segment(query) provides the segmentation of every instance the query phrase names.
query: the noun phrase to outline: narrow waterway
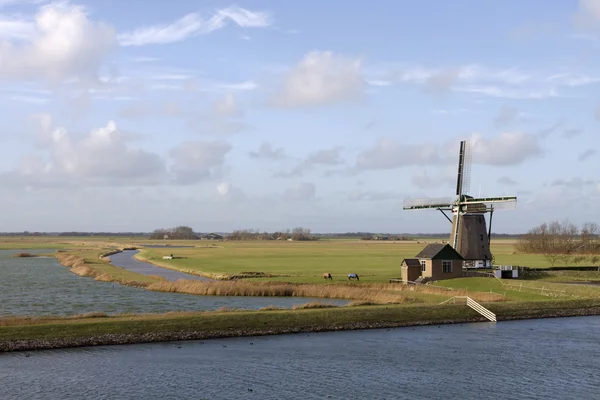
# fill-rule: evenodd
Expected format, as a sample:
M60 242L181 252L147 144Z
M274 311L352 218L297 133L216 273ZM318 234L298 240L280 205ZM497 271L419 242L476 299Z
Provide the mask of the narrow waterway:
M189 274L165 268L159 267L149 263L136 260L134 257L140 250L126 250L110 256L110 263L121 268L144 275L154 275L163 277L171 281L175 281L179 279L193 280L210 281L211 279L197 275Z
M190 311L213 310L225 307L239 309L258 309L271 305L283 308L314 301L338 305L347 304L346 300L321 299L294 297L245 297L223 296L204 296L150 291L139 288L119 285L114 283L100 282L88 277L81 277L70 272L68 268L62 266L52 257L38 257L18 258L12 257L18 250L0 250L0 317L20 315L38 316L47 315L71 315L92 312L103 312L108 314L131 313L159 313L173 311ZM55 250L26 251L32 253L50 253Z
M2 399L196 399L477 399L521 400L526 399L562 400L567 399L597 399L600 392L600 317L573 317L552 319L390 329L258 337L57 350L0 355L0 375L2 379Z

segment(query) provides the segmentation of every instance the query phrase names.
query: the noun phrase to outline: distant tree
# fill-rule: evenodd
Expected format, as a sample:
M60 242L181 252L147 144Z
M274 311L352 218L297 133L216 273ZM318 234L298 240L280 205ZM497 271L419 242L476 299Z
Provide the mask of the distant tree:
M600 240L599 236L600 230L596 223L587 223L583 224L581 230L575 225L567 221L562 222L554 221L549 224L545 223L533 228L519 239L516 245L516 250L523 253L542 254L553 267L560 261L567 265L579 264L588 259L593 263L597 262L597 255L600 254Z

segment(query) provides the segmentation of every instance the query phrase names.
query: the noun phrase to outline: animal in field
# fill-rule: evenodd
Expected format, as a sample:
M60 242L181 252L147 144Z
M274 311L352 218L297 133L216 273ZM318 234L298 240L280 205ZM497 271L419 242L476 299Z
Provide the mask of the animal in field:
M359 277L358 274L354 273L350 273L349 275L348 273L348 280L350 280L354 279L358 281L359 281Z
M333 279L331 274L329 273L324 273L323 276L324 279L327 279L332 280Z

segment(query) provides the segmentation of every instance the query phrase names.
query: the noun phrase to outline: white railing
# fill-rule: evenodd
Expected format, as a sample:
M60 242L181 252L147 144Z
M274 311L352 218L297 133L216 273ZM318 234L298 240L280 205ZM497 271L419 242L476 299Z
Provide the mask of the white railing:
M495 314L478 303L474 300L467 296L467 305L474 310L478 312L489 320L493 322L497 322Z
M456 303L456 299L466 299L466 303L470 308L479 313L485 317L489 320L493 322L497 322L496 315L492 312L484 307L468 296L455 296L446 300L439 305L444 304L449 302Z

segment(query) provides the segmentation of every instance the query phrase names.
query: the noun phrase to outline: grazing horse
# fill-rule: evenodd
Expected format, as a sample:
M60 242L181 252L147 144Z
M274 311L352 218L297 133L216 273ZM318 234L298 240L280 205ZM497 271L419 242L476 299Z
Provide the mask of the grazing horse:
M329 273L324 273L323 276L324 279L327 279L332 280L332 275Z
M350 273L349 275L348 273L348 280L357 279L355 280L359 281L359 278L358 274L354 273Z

